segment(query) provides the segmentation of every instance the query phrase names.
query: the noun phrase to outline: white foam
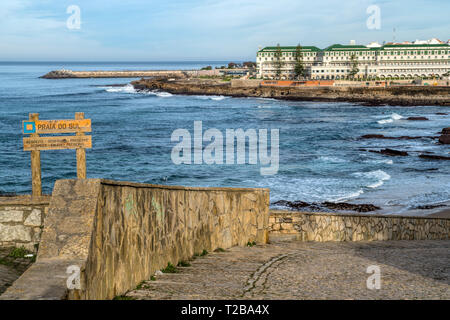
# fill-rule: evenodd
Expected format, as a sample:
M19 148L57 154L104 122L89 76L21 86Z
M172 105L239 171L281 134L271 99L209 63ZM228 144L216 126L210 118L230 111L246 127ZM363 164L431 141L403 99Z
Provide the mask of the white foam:
M387 159L383 159L385 160L369 160L364 162L368 163L383 164L387 164L392 165L394 164L393 160Z
M347 162L347 160L332 156L321 156L320 155L319 160L326 162L335 163L342 163Z
M130 84L125 85L127 86L115 87L104 87L105 91L111 93L127 93L134 94L138 93L141 94L152 95L165 98L166 97L171 97L172 95L171 93L159 91L136 91L134 87Z
M221 95L219 96L208 96L204 95L206 96L196 96L196 98L203 100L209 100L220 101L226 99L227 97Z
M399 120L403 118L404 117L398 114L394 113L393 113L390 118L377 121L380 124L392 123L393 122L396 120Z
M132 85L130 84L128 84L128 85L120 87L104 87L105 91L112 93L124 92L125 93L136 93L136 91Z
M331 202L339 202L350 199L359 197L360 195L364 193L365 192L361 189L357 191L341 197L334 199L331 200Z
M164 98L174 96L170 93L166 92L155 92L155 94L156 96Z
M379 187L383 185L385 181L391 180L391 176L385 172L381 170L375 170L377 171L365 172L360 172L354 173L355 176L360 177L364 177L370 180L376 180L376 182L371 183L367 185L366 186L366 187L374 189Z

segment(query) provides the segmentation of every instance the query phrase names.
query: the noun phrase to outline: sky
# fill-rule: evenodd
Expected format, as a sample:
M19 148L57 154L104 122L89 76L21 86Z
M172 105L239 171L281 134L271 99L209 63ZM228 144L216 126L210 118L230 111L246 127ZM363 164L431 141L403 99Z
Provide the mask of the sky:
M450 0L321 0L317 1L289 0L172 0L160 1L146 0L0 0L0 61L208 61L255 60L256 51L261 47L275 45L312 45L323 48L336 43L348 44L351 39L360 44L367 44L373 41L393 41L395 27L395 40L400 41L436 38L447 41L450 37ZM372 6L379 8L379 28L368 27L367 22L375 12L366 10ZM72 6L79 8L79 20L75 11L67 11ZM77 20L82 23L75 29Z

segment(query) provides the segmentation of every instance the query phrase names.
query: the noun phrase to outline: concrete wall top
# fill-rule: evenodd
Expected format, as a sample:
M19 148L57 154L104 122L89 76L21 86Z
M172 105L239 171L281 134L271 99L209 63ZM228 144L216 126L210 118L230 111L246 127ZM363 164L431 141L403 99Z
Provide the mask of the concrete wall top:
M101 184L107 185L124 186L128 187L145 188L163 189L170 190L176 190L199 191L216 191L239 192L263 191L270 192L270 189L266 188L241 188L219 187L194 187L163 185L159 185L140 183L131 182L123 181L116 181L112 180L102 179Z

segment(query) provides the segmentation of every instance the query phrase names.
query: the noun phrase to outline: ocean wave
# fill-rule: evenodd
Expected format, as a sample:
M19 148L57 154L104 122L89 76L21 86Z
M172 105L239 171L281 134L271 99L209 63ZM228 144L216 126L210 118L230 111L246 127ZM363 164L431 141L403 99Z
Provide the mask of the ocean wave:
M367 163L382 164L387 164L392 165L394 164L393 160L389 159L385 159L381 160L371 160L363 161Z
M363 172L357 172L353 174L353 175L357 177L361 177L365 178L369 180L369 184L365 186L368 188L374 189L379 187L383 185L385 181L391 180L391 176L382 170L375 170L377 171Z
M159 97L160 97L164 98L174 96L171 93L158 91L154 92L151 91L147 94L153 94Z
M203 96L196 96L197 99L206 100L220 101L226 99L227 97L221 95L219 96L210 95L212 96L205 95L201 95Z
M330 199L329 201L334 202L340 202L355 198L359 197L360 195L364 193L364 190L362 189L357 190L359 191L353 192L348 194L334 199Z
M399 120L403 118L404 117L396 113L393 113L390 118L377 121L378 124L382 124L391 123L397 120Z
M110 87L104 87L104 88L106 92L115 93L123 92L124 93L137 93L137 92L131 84L127 84L126 86L122 86L116 87L118 86Z
M118 86L110 87L104 87L104 91L111 93L120 93L139 94L154 95L154 96L166 98L164 97L171 97L172 95L171 93L160 91L138 91L130 84L125 85L127 86L122 86L116 87Z
M343 163L348 162L347 160L340 158L332 156L321 156L320 155L319 160L326 162L335 163Z

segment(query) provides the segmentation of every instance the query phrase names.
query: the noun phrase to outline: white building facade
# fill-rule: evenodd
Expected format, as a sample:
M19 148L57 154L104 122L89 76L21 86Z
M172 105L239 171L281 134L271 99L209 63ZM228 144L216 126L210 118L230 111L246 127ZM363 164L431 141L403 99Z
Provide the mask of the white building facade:
M367 46L359 45L344 45L336 44L322 50L316 47L302 47L302 58L306 73L305 77L311 79L336 80L349 79L355 60L359 70L353 78L373 80L395 79L433 78L445 76L450 72L450 47L449 43L433 44L389 44L381 46L373 43ZM264 79L295 79L296 52L297 48L293 47L267 47L257 52L257 77ZM280 50L282 54L280 58L281 67L279 71L278 57ZM281 74L277 78L277 73Z

